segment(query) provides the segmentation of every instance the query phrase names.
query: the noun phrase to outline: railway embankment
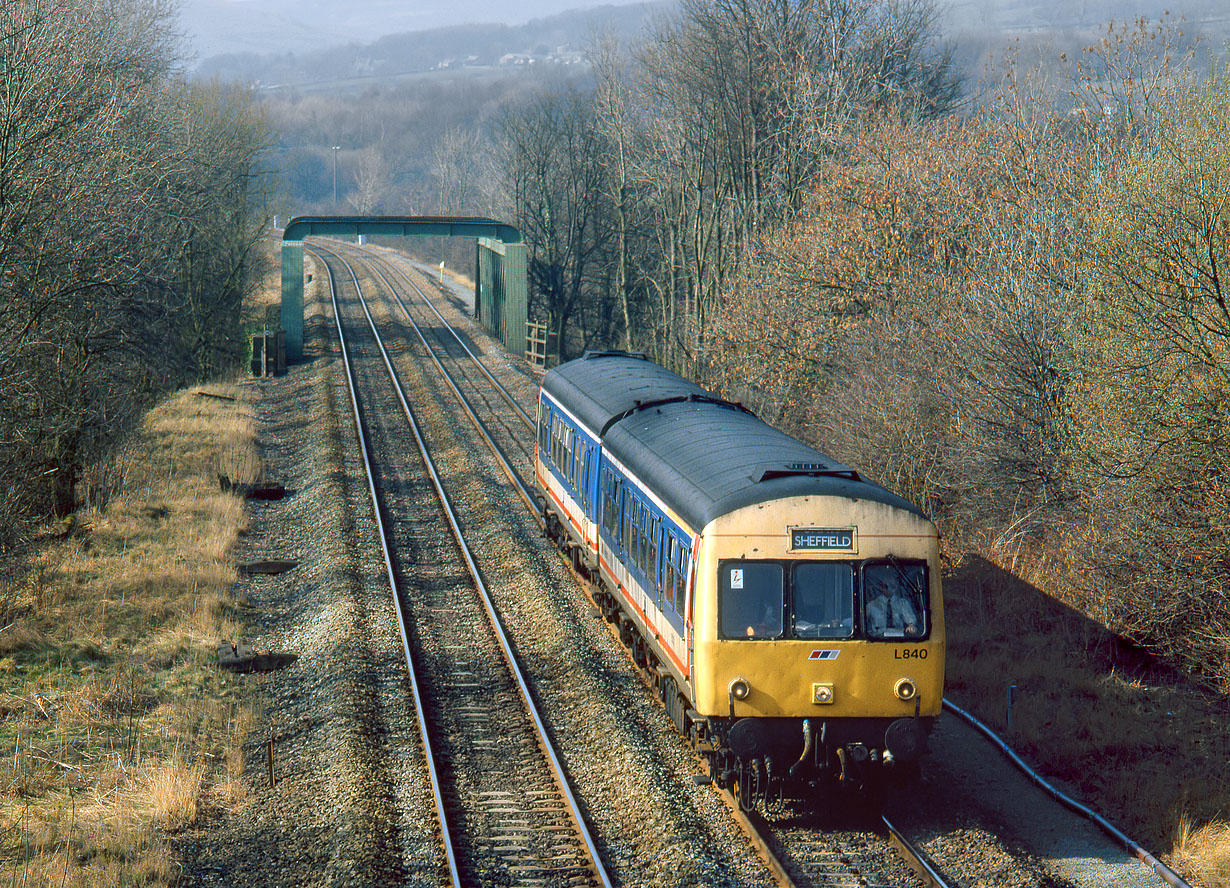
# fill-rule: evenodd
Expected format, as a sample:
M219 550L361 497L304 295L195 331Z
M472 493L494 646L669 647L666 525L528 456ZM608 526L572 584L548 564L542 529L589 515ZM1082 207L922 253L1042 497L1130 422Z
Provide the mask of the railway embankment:
M48 526L35 543L29 570L5 576L0 587L0 819L0 883L11 885L171 885L179 875L170 836L193 826L212 809L243 804L246 794L239 739L256 715L234 676L216 668L218 638L235 638L246 618L234 591L237 575L233 554L249 522L241 498L219 488L219 471L242 483L257 471L253 406L247 385L216 384L179 391L152 408L135 434L106 463L91 468L85 484L85 503L66 521Z

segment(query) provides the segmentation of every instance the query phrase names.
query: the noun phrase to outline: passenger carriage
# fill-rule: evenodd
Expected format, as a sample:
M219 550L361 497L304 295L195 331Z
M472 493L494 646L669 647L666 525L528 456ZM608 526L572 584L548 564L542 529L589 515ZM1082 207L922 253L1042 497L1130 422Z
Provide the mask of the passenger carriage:
M536 476L550 527L595 585L595 598L654 682L672 719L707 759L718 783L735 785L746 805L792 785L805 786L832 777L861 783L887 765L916 762L943 700L944 628L936 528L915 506L724 400L635 354L596 352L549 371L541 384Z

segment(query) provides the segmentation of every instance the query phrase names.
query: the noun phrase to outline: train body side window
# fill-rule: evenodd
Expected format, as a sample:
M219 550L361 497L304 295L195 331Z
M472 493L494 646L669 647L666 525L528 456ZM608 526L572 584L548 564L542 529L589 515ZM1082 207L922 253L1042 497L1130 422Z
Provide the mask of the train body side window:
M784 619L784 572L781 564L769 562L731 561L722 563L719 569L719 620L721 635L727 638L742 638L753 639L778 638L782 636Z
M589 484L591 469L591 461L592 449L587 443L584 448L583 465L581 475L581 490L583 495L583 499L588 500L588 496L585 495L589 488Z
M649 542L648 537L648 533L649 517L647 509L642 501L639 515L640 535L638 542L638 554L639 558L638 565L643 573L648 575L648 559L647 555Z
M538 441L540 456L544 460L548 458L549 452L549 431L550 427L551 411L544 403L540 403L538 427Z
M800 638L851 638L854 633L854 565L838 562L802 562L793 567L792 630L794 636Z
M651 584L654 588L655 595L660 594L662 586L660 578L659 567L661 560L662 537L660 519L655 513L651 520L649 555L649 563L648 567Z
M647 535L648 515L644 502L640 501L638 511L637 564L641 571L647 575L647 557L648 539Z
M626 491L623 497L623 505L621 519L620 548L625 553L630 552L631 542L630 526L634 500Z
M638 515L639 509L639 500L633 495L629 501L628 515L627 550L629 563L635 566L639 537Z
M618 546L619 513L622 484L621 479L612 472L610 479L611 483L610 494L610 512L608 520L608 529Z
M570 485L574 485L575 480L574 461L574 449L573 432L570 426L565 425L563 431L563 437L562 470L566 480Z

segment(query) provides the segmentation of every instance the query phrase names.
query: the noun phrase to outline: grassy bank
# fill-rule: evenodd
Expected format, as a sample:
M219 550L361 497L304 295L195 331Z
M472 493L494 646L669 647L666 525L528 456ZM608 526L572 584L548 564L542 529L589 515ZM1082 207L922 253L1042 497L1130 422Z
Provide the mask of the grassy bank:
M1205 688L1178 669L1125 644L1084 613L1096 611L1096 602L1074 601L1076 608L1063 603L1064 589L1053 587L1066 568L1036 554L993 562L981 557L965 557L947 579L945 589L949 629L948 696L983 720L1044 773L1088 803L1152 852L1160 853L1206 888L1230 887L1230 700ZM1019 689L1008 728L1008 686Z
M219 470L238 480L257 471L253 415L242 385L214 385L175 393L151 411L130 444L91 477L88 505L66 522L47 528L27 579L0 593L0 886L66 885L95 886L170 884L177 874L166 837L212 808L231 806L243 801L241 737L252 713L234 679L215 668L217 642L240 634L233 588L236 577L233 552L246 523L241 499L218 489Z

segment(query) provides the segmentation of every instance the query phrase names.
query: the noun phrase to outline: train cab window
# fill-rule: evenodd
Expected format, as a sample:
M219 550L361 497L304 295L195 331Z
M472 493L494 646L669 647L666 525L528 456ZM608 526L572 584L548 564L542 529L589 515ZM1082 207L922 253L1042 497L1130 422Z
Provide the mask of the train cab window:
M863 598L863 620L866 633L872 639L922 639L928 634L927 616L926 566L921 563L902 562L895 559L886 562L872 562L865 565L862 572Z
M719 617L721 633L725 638L747 638L751 639L778 638L782 636L784 619L784 576L782 564L767 562L732 561L723 563L719 570Z
M854 632L854 572L852 564L835 562L801 562L793 567L792 634L799 638L851 638Z

